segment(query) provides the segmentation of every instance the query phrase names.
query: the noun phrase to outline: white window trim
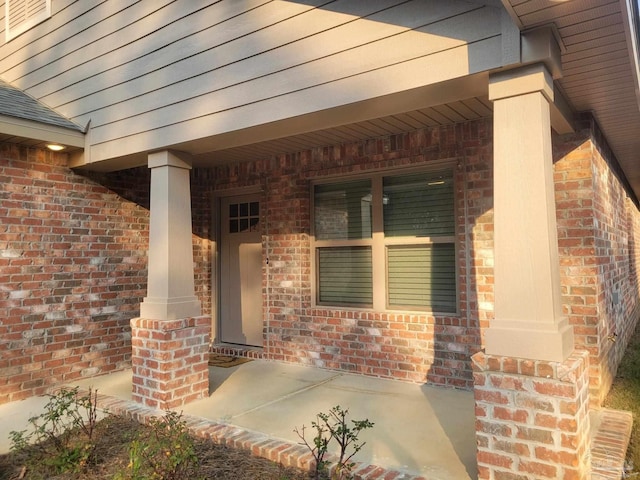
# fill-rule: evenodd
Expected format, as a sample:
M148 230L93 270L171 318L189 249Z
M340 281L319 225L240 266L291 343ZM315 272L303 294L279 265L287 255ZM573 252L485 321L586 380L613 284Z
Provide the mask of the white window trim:
M51 17L51 0L5 0L5 41L8 42L40 23ZM15 14L16 9L24 8L28 12L36 4L41 4L43 8L32 14L27 13L25 19L11 27L10 20L12 16L12 10Z
M345 176L333 176L313 180L311 184L310 218L311 244L311 276L312 304L314 308L351 309L384 312L422 312L440 316L454 317L459 315L460 307L458 241L458 227L456 222L454 235L445 237L395 237L385 238L384 232L373 230L372 238L355 240L315 240L314 195L315 185L332 184L361 179L370 179L372 183L372 198L382 197L382 178L391 176L420 173L449 168L453 170L455 183L455 169L456 161L448 160L433 163L427 167L411 167L400 169L393 169L365 174L357 174ZM455 286L456 312L441 312L425 309L399 310L395 308L389 308L387 294L387 270L386 255L376 255L376 252L386 252L387 247L391 245L424 244L434 243L454 243L455 254L456 288ZM370 246L372 250L373 303L371 307L343 304L337 305L318 302L318 286L319 280L317 266L319 248L332 246ZM372 225L383 225L383 211L382 202L374 202L372 206ZM454 209L457 202L454 197ZM456 188L454 183L454 193Z

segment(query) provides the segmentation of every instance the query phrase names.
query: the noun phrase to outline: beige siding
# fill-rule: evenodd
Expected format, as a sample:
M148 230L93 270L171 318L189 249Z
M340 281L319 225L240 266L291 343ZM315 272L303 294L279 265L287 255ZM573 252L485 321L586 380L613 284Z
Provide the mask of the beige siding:
M54 0L52 18L0 48L0 77L18 86L83 126L90 122L91 162L127 155L354 103L498 67L504 62L501 9L476 3L456 0L402 2L398 0L338 1L316 8L327 2L315 0L301 2L256 0L190 1L133 1L74 2Z

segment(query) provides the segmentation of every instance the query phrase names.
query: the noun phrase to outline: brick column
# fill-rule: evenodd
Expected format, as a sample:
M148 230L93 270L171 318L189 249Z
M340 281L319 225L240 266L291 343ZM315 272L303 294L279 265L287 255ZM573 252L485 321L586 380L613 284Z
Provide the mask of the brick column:
M147 295L140 307L141 318L131 320L132 336L133 399L147 406L160 409L171 409L208 395L208 348L210 333L210 318L201 316L200 303L195 295L194 282L191 202L189 173L190 165L188 156L175 152L163 151L150 154L148 162L151 173L151 195Z
M131 320L132 340L133 400L149 407L165 410L176 408L195 400L208 397L208 347L210 332L210 318L204 316L169 321L137 318Z
M588 383L588 352L575 350L563 363L520 359L478 353L472 357L474 371L478 476L480 480L552 479L577 480L589 478L590 465L589 458L590 447L588 406L589 400Z

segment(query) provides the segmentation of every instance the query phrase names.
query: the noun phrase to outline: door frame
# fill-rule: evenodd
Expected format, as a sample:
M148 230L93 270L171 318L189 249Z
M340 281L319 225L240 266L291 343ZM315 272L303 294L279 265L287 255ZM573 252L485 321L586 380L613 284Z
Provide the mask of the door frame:
M221 240L222 236L221 211L222 199L230 197L256 194L260 195L261 220L263 220L264 191L260 185L216 191L212 193L211 222L212 229L211 240L211 289L210 293L211 297L211 343L216 346L224 343L220 340L221 325L221 290L220 286L221 266Z

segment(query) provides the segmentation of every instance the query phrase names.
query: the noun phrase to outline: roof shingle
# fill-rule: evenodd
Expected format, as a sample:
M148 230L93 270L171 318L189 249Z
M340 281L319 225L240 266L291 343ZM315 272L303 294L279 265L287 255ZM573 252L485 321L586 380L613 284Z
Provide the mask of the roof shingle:
M82 132L84 130L76 124L40 102L23 91L9 84L4 81L0 80L0 115L4 115L14 117L69 129Z

